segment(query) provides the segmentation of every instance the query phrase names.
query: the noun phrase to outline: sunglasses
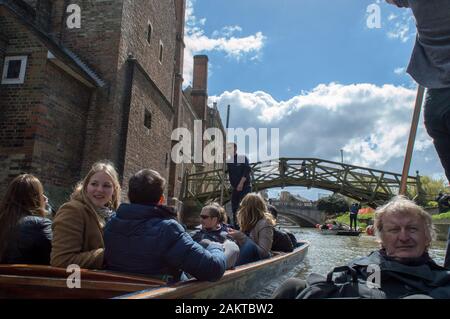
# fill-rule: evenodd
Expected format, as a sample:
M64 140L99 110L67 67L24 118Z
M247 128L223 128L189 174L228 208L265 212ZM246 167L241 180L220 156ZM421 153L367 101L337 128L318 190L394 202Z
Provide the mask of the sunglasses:
M201 220L202 219L213 218L216 216L204 215L200 215Z

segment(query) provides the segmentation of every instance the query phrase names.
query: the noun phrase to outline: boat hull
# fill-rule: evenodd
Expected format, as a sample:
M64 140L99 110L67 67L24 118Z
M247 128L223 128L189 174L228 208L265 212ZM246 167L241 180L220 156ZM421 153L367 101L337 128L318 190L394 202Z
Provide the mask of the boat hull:
M94 299L117 298L121 299L180 298L246 298L264 288L273 280L289 272L305 258L309 246L309 242L302 242L302 245L291 253L276 253L274 257L257 262L240 266L226 272L218 282L202 282L194 279L169 286L161 280L140 276L104 271L81 270L80 279L81 287L70 289L67 284L70 274L64 269L45 266L23 265L0 265L0 298L15 299Z
M265 288L274 280L290 272L296 266L303 261L307 253L309 246L309 242L303 242L301 246L297 248L291 253L282 253L269 259L237 267L236 269L227 271L219 281L215 282L200 282L196 280L192 280L174 285L175 286L152 289L119 297L121 299L152 299L154 298L165 299L235 299L248 298Z

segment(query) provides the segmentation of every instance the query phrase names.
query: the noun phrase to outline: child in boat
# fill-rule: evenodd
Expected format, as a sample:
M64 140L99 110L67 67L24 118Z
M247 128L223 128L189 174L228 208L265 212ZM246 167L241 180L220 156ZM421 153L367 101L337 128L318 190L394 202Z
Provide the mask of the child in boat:
M179 223L175 212L162 205L165 199L163 195L166 180L157 172L153 170L145 169L132 176L129 181L128 196L131 204L122 204L116 214L106 226L104 234L106 267L108 270L152 276L169 281L176 281L186 279L185 272L200 280L213 281L220 279L225 271L226 263L222 244L212 242L208 244L206 248L195 242Z
M266 204L263 198L258 193L250 193L244 197L240 205L237 216L238 223L240 227L240 231L232 229L229 230L229 234L237 241L240 247L240 255L236 265L243 264L260 260L271 256L270 252L273 242L273 231L275 223L276 223L272 215L268 212Z
M55 267L61 267L65 268L73 264L77 265L82 268L93 269L99 269L103 268L104 258L104 243L102 233L103 228L105 224L119 205L120 201L121 188L118 179L118 175L113 165L108 162L99 162L94 164L89 172L82 182L76 187L70 201L62 206L58 211L53 222L53 236L51 258L51 265Z
M45 210L46 200L41 182L34 176L29 174L25 174L17 177L12 181L7 190L3 201L0 206L0 263L9 264L26 264L47 265L50 263L51 241L52 239L51 220L45 218L46 212Z
M214 203L204 206L200 214L201 222L201 229L192 235L193 239L197 242L201 244L209 243L209 241L218 242L227 245L226 253L227 265L227 269L232 269L235 265L239 255L239 247L228 233L228 227L226 223L227 219L225 209L217 203Z

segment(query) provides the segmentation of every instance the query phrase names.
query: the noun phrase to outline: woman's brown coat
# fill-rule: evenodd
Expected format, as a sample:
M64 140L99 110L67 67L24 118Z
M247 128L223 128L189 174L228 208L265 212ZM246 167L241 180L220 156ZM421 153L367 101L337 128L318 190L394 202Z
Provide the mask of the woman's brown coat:
M55 267L60 267L65 268L73 264L77 265L81 268L94 269L100 269L103 267L104 245L102 230L97 213L81 201L74 199L64 205L59 209L53 222L53 234L51 258L51 265Z

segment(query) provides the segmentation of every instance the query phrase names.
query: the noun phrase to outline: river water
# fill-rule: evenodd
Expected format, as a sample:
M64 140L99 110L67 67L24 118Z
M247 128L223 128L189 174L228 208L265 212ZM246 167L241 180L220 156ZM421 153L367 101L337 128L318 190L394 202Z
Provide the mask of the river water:
M310 246L306 257L304 261L292 270L292 272L278 279L266 288L253 296L253 298L262 299L270 298L272 294L287 278L294 277L304 279L313 272L325 275L335 267L344 265L355 258L368 255L372 250L377 250L379 246L374 236L362 235L358 237L325 235L321 235L318 230L311 228L302 228L294 226L286 226L285 228L295 234L297 240L305 240L310 242ZM438 242L433 242L433 246L430 250L430 255L438 264L442 265L444 261L446 242Z

